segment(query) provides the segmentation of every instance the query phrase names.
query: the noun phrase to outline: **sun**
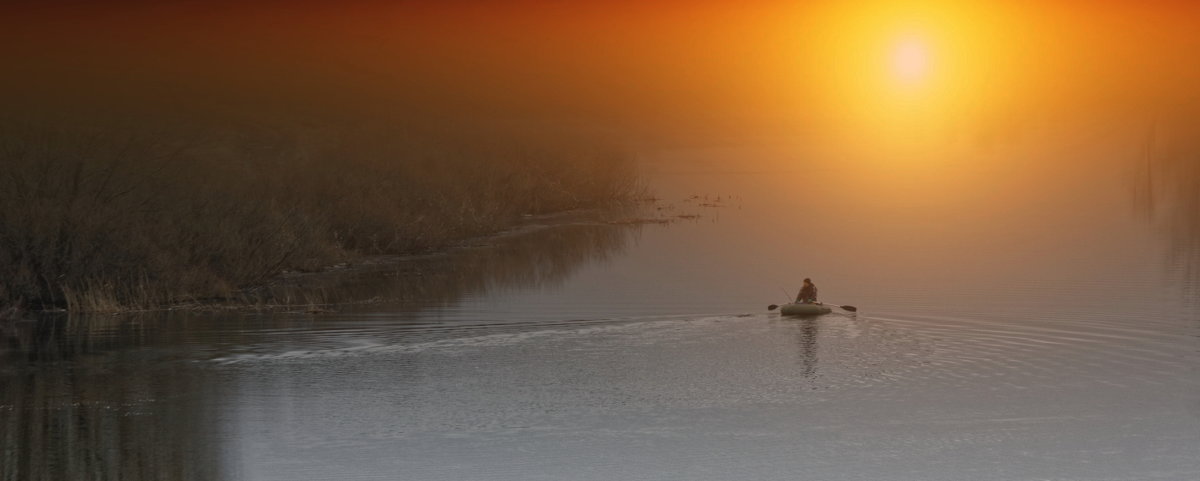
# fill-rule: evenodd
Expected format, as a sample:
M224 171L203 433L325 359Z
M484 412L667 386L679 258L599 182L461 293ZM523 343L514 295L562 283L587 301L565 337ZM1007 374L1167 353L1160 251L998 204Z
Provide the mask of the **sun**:
M918 84L927 76L930 66L930 54L927 45L918 38L912 37L905 37L900 39L893 45L890 58L892 74L902 83L908 85Z

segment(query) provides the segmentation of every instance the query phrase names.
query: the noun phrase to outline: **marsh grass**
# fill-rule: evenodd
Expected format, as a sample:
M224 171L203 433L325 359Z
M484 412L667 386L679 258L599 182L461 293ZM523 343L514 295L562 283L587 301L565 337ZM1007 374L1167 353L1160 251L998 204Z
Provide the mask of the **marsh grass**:
M0 135L0 300L80 311L121 311L228 297L241 288L263 282L284 270L311 271L361 255L414 253L438 249L459 240L500 230L525 215L599 206L635 197L639 187L632 160L598 142L568 135L499 127L399 127L389 128L269 127L259 124L153 129L9 120Z

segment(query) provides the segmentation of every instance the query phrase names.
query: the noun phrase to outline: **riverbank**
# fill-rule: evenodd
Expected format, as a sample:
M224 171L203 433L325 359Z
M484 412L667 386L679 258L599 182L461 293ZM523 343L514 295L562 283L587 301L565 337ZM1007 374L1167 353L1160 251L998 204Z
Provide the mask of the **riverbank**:
M638 218L634 202L622 205L525 216L503 230L461 240L432 251L410 254L389 254L362 256L318 269L307 271L282 271L279 275L225 297L169 306L170 310L213 311L261 311L322 314L337 312L352 306L398 304L413 307L432 302L453 302L466 293L486 290L486 286L502 279L524 279L534 284L564 277L589 259L602 258L624 249L634 231L644 224L666 224L683 219L679 217ZM654 203L648 199L636 203Z
M0 159L7 167L0 188L0 303L83 312L108 312L149 309L216 298L235 298L247 288L262 284L286 272L310 272L372 256L432 253L469 239L511 228L528 216L622 204L635 198L642 190L632 157L586 136L483 126L444 128L409 125L368 131L314 127L267 128L251 124L148 131L75 125L12 123L4 129Z

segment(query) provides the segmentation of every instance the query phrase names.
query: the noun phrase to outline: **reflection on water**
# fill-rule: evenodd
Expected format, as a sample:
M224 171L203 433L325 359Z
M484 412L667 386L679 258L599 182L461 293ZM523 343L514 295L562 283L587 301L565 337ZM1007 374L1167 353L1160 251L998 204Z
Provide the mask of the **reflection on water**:
M801 356L802 370L803 376L807 379L814 379L817 374L818 350L818 322L812 318L803 318L796 320L800 325L797 334L797 342L800 348Z
M64 320L47 320L36 323L17 323L5 339L12 351L0 358L0 452L0 480L11 481L79 479L116 480L207 480L224 478L220 452L225 448L213 442L217 427L211 413L221 407L222 384L212 379L211 373L189 364L160 360L149 362L138 354L127 355L121 350L140 343L136 330L122 328L117 336L91 337Z
M39 320L0 320L0 481L83 479L158 480L207 480L236 478L236 462L226 459L230 447L221 428L234 383L197 361L261 343L279 341L279 333L298 330L340 332L339 321L285 313L233 314L169 312L121 316L44 316ZM373 299L366 309L416 312L496 290L548 288L562 282L583 264L601 262L625 248L639 228L581 222L489 239L489 246L464 248L447 255L439 255L331 276L309 276L272 287L269 297L277 301L348 303Z
M356 269L339 275L335 272L314 276L298 276L265 288L253 294L269 303L296 304L349 304L370 302L376 310L381 304L406 310L452 303L464 297L506 289L539 289L560 284L581 265L590 262L602 262L625 249L641 227L636 225L619 225L581 221L541 229L536 227L496 238L481 239L478 243L456 251L451 255L435 255L417 259L401 260L384 259L376 268Z

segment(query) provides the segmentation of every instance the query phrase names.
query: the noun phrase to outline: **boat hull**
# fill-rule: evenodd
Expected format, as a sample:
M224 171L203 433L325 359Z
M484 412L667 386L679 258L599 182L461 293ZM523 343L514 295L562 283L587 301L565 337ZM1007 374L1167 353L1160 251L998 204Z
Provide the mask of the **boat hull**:
M811 304L791 303L780 306L780 314L788 316L814 316L831 313L831 308L821 304Z

